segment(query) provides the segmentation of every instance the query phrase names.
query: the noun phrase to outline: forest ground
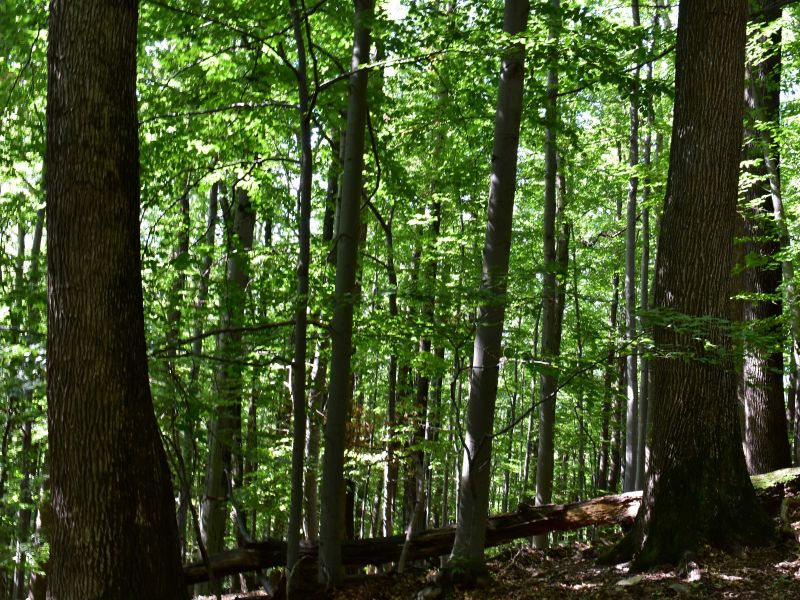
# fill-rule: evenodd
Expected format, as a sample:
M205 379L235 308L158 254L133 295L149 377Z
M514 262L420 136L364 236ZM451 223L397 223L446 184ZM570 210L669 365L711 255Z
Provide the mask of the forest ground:
M800 503L797 498L780 524L783 530L777 541L769 546L757 548L740 548L727 553L704 546L681 567L665 567L638 574L629 573L627 564L612 566L598 566L597 556L615 540L611 538L600 538L592 544L578 542L541 551L519 543L507 545L492 555L488 563L492 579L479 589L468 591L457 588L446 596L453 600L475 600L492 599L505 600L583 598L736 598L800 600ZM446 597L433 582L434 569L415 568L402 575L369 576L362 579L348 581L344 587L333 594L319 597L335 600L430 600ZM264 595L235 594L223 596L224 600L269 597Z

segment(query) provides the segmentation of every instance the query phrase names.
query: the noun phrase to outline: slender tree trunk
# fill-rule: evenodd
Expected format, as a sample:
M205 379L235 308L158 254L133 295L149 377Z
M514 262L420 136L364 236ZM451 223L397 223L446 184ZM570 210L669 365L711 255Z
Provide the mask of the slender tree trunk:
M554 465L553 461L556 401L558 378L553 363L559 356L561 339L558 298L556 230L557 222L557 172L558 168L556 132L558 117L558 93L557 48L561 17L555 14L551 16L549 35L551 46L548 58L550 64L547 77L547 98L545 110L545 132L544 231L544 270L542 293L542 359L547 363L546 370L541 373L540 385L538 455L536 475L536 504L549 504L552 496ZM534 537L534 547L541 548L547 547L547 535ZM549 0L554 11L560 11L560 0Z
M649 90L646 99L647 121L647 132L645 137L643 162L646 174L642 198L641 226L642 234L642 246L640 280L640 304L643 314L649 310L649 274L650 252L650 199L652 187L651 165L652 135L655 124L655 114L652 94ZM642 356L640 362L639 415L637 442L637 450L636 489L643 489L647 460L647 442L649 434L649 360ZM653 17L653 49L658 35L659 11L655 10ZM647 73L648 91L653 80L653 62L647 64ZM640 315L639 320L640 329L644 333L646 329L645 319Z
M33 496L31 489L32 481L38 468L38 444L34 445L32 439L33 422L29 417L23 424L21 456L22 462L21 466L22 476L19 491L21 505L17 517L17 540L18 548L14 573L12 600L21 600L25 594L26 568L27 554L22 545L27 544L32 516ZM37 298L40 294L41 276L40 262L41 254L41 245L44 227L44 210L40 209L37 213L30 255L30 264L28 280L28 306L26 323L28 344L33 347L35 333L39 330L41 318ZM33 357L27 360L27 376L30 382L38 379L36 359ZM28 386L25 394L26 406L32 407L34 400L32 387ZM19 247L24 249L24 243Z
M612 490L611 475L613 470L611 453L612 417L612 411L615 404L613 382L614 378L615 352L615 343L611 341L608 346L606 361L605 365L601 422L601 444L597 478L597 486L599 490L608 491ZM612 339L617 330L619 295L619 274L615 272L612 278L612 299L609 318L609 331Z
M209 288L210 273L213 261L212 251L215 241L216 227L218 212L219 183L214 182L209 192L204 242L207 252L202 260L197 283L197 297L195 301L195 308L198 314L196 318L193 336L195 340L192 344L192 365L190 370L188 387L190 400L196 399L199 393L200 361L203 350L202 333ZM194 429L194 422L190 419L188 423L188 434L183 439L182 453L184 465L184 476L180 482L178 514L178 524L182 557L188 555L188 517L192 496L196 460L197 462Z
M219 352L224 361L217 373L217 390L219 395L209 427L208 454L206 466L204 499L201 506L201 535L208 553L216 553L224 550L224 536L228 518L229 494L234 478L234 465L241 455L242 367L240 362L244 352L241 332L234 330L244 325L245 298L249 279L249 261L247 255L253 244L255 216L247 191L236 188L234 195L236 204L233 215L226 220L229 242L229 250L221 325L223 330L219 337Z
M481 308L475 338L470 379L470 393L467 410L466 435L459 498L459 516L450 562L464 567L473 574L485 569L484 556L485 526L488 512L491 465L492 436L505 308L516 177L517 156L523 95L525 48L522 44L515 44L506 49L502 60L493 144L487 226L483 257L482 291L487 299ZM506 0L503 31L512 36L526 31L529 8L527 0Z
M781 34L779 29L770 39L760 39L761 45L770 44L772 48L759 64L747 65L748 81L745 98L749 111L746 130L746 158L757 162L746 170L754 181L745 191L744 227L745 241L744 250L747 255L757 257L758 266L743 269L742 277L744 285L743 319L753 325L766 341L755 340L746 345L742 379L744 413L744 448L749 472L755 475L791 466L791 450L788 441L786 415L783 392L783 328L780 322L782 307L780 287L782 274L780 263L774 258L781 252L781 236L777 226L773 196L770 192L770 170L766 163L771 159L776 166L779 162L777 147L763 139L758 122L763 120L769 128L779 124L781 63L780 44ZM781 16L778 9L766 18Z
M585 494L586 464L586 428L585 399L583 391L579 391L577 399L578 433L578 470L576 474L577 478L577 500L583 499ZM575 246L572 250L573 291L575 322L575 335L577 350L578 365L582 365L584 360L583 337L579 293L579 280Z
M365 131L367 111L367 71L362 68L368 61L370 44L370 29L374 11L374 0L356 0L353 53L352 57L342 192L337 244L337 259L334 313L332 323L332 350L321 493L323 510L320 533L320 582L334 586L339 585L343 577L341 544L344 534L344 496L343 476L346 423L349 417L351 356L358 248L360 227L360 210L363 176Z
M317 543L319 534L318 485L320 442L322 421L328 372L328 351L330 339L324 334L318 342L312 372L312 388L308 396L309 409L307 416L305 454L306 458L304 488L304 529L307 540ZM343 160L338 143L334 143L331 148L332 159L328 170L325 211L323 221L322 239L326 248L330 248L334 237L335 210L339 203L339 171Z
M669 174L655 269L654 304L662 316L654 328L655 345L663 354L653 362L653 434L651 462L641 508L631 535L626 539L634 555L636 568L677 561L702 540L717 544L763 541L771 534L771 525L760 507L747 474L737 422L736 381L727 330L720 322L728 319L734 225L736 220L737 184L742 138L742 92L747 4L744 0L707 0L702 3L685 2L680 4L676 58L676 92ZM688 334L669 326L676 314L704 320ZM680 358L669 358L674 349L680 350ZM714 55L714 62L703 59Z
M538 396L536 386L536 377L532 376L530 384L530 406L528 420L523 471L523 490L528 490L530 478L530 467L532 460L536 461L536 450L538 447L538 441L534 439L533 433L534 429L534 422L539 413L536 409L538 401ZM541 303L539 303L535 318L534 327L533 349L532 358L534 361L539 360L539 337L541 309Z
M513 458L514 438L514 423L516 416L516 406L518 393L519 377L519 361L515 357L514 364L513 389L511 399L511 403L508 414L508 430L505 435L507 436L506 459L506 463L504 467L503 482L502 511L504 513L508 511L511 482L511 463Z
M290 502L287 547L287 568L290 572L299 556L300 531L302 523L304 459L306 431L306 365L307 343L307 314L309 286L311 196L313 156L312 149L311 114L306 53L306 23L296 0L289 0L294 35L298 56L298 64L295 70L298 87L298 100L300 127L299 137L301 149L301 169L299 187L298 255L297 270L297 290L295 312L294 343L294 354L292 368L292 392L293 414L291 497Z
M626 416L626 436L623 492L631 491L636 488L636 468L638 425L638 385L636 335L636 237L638 178L637 170L639 162L639 75L640 69L637 64L633 73L633 88L631 93L630 108L629 164L631 171L629 182L627 204L627 216L625 254L626 339L628 346L626 354L627 409ZM631 0L631 7L634 27L640 27L639 0Z
M137 2L53 1L50 8L48 62L47 137L45 161L47 202L48 316L47 374L49 466L54 515L50 544L49 599L176 599L185 597L170 473L153 410L145 345L139 233L139 157L136 100Z

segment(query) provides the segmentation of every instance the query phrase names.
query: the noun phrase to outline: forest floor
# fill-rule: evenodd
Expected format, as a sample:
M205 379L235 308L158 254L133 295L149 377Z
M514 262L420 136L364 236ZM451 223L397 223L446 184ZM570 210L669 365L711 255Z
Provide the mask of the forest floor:
M333 594L316 597L328 600L477 600L637 598L736 598L800 600L800 505L783 521L783 531L779 540L770 546L755 548L741 548L732 552L723 552L704 546L681 568L665 567L638 574L629 573L628 564L600 566L596 557L614 540L604 539L592 545L577 542L540 551L519 543L501 548L492 555L488 562L491 578L482 587L472 590L456 589L446 595L433 583L434 569L415 568L401 575L368 576L351 580ZM225 600L268 597L263 595L238 594L225 596Z

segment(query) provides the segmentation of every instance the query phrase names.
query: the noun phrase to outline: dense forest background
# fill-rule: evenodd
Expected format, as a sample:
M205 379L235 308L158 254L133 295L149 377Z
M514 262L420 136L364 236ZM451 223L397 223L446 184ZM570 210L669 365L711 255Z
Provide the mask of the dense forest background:
M658 355L652 327L668 327L700 345L670 349L670 359L724 363L736 371L743 452L751 475L796 465L800 456L800 302L795 293L799 205L800 12L789 3L754 2L747 28L746 71L740 84L745 117L730 310L726 318L654 311L652 286L673 134L677 2L532 1L521 28L503 31L503 3L402 1L357 2L356 37L368 30L361 64L355 63L353 3L336 0L273 2L143 0L139 6L137 86L141 206L139 229L146 349L152 402L173 483L181 562L188 563L261 538L288 539L289 559L300 540L318 541L326 565L325 535L337 540L336 524L325 526L325 511L342 497L344 538L374 538L440 527L457 521L463 459L490 449L488 513L512 512L520 502L565 503L644 487L650 434L650 362ZM34 589L48 558L48 506L47 329L48 225L45 208L45 153L49 31L45 2L17 3L0 6L0 349L0 598L18 600ZM506 274L487 267L487 191L503 155L511 150L513 226ZM503 336L488 419L467 411L480 331L498 327ZM498 72L525 47L520 132L498 140ZM363 176L352 177L355 159L353 89L362 85ZM587 533L536 537L537 548ZM349 250L353 289L339 289ZM722 328L731 342L716 347L706 331ZM100 229L121 217L100 205ZM251 576L229 580L235 588L256 585ZM479 420L489 429L483 440L471 431ZM339 451L341 467L322 464ZM709 258L685 253L686 265ZM148 482L128 480L119 485L134 489ZM500 305L499 322L484 317ZM93 435L74 442L93 448ZM79 336L71 352L83 352Z

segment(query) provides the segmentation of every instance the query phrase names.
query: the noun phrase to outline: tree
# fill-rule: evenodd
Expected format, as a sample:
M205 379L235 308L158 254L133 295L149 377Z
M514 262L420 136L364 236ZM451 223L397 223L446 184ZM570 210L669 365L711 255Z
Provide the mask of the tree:
M343 477L346 423L349 417L352 396L351 369L354 306L356 298L356 278L360 225L360 211L363 180L364 150L367 113L367 85L368 73L364 66L368 63L374 7L374 0L355 0L354 37L350 81L339 226L337 233L337 252L334 311L331 328L332 343L322 479L320 492L322 508L320 527L320 581L329 585L339 585L343 578L341 547L344 531L344 482Z
M639 162L639 84L640 68L638 64L634 69L630 105L629 164L631 169L627 199L625 249L625 338L629 346L626 351L626 385L627 393L625 451L623 492L636 489L636 478L638 447L638 380L636 338L636 241L637 219L637 199L639 179L637 170ZM639 0L631 0L632 21L635 28L640 26Z
M288 538L287 569L292 569L299 553L300 530L302 519L304 460L306 429L306 366L307 344L307 315L309 284L311 196L313 165L311 121L312 100L309 94L306 48L307 40L310 36L307 25L301 16L297 0L290 0L291 19L298 56L298 63L295 69L298 86L300 129L298 135L301 147L301 176L299 186L298 252L297 275L297 304L295 313L294 352L292 369L293 433L291 495Z
M47 381L50 476L54 522L50 546L49 598L135 598L172 599L185 597L170 474L154 416L148 377L142 303L139 227L139 160L136 99L137 1L111 2L96 0L73 2L54 1L51 5L48 59L47 140L45 163L47 172L48 344Z
M703 540L716 544L763 542L772 528L758 504L747 471L741 447L736 404L736 383L727 324L733 236L736 213L738 171L742 136L742 91L747 3L743 0L709 0L705 2L685 1L680 3L676 60L676 91L669 175L657 254L653 304L661 314L653 325L657 356L652 365L653 395L653 434L651 460L642 503L634 528L618 549L633 551L637 568L680 560L684 553Z
M783 384L784 360L781 345L783 334L781 291L782 266L778 256L782 249L782 235L780 231L780 219L775 217L776 202L771 189L771 179L779 179L778 168L771 175L768 161L779 162L777 150L764 130L779 124L780 106L781 32L779 28L767 37L761 30L763 24L754 25L755 34L761 38L759 46L763 56L755 62L748 61L745 97L747 109L745 135L745 157L747 161L743 214L745 263L742 267L743 292L742 309L744 321L750 324L753 334L746 339L741 390L744 409L744 442L745 456L750 474L764 473L791 466L791 451L788 439ZM780 15L780 10L763 14L768 28Z
M227 250L225 290L223 299L222 330L218 338L219 350L223 359L216 378L218 396L208 428L208 453L206 463L204 497L201 507L201 536L208 552L215 553L224 550L225 532L229 511L228 507L235 481L240 477L242 392L242 366L238 359L244 353L241 328L244 322L245 302L250 274L248 253L252 247L254 238L255 214L248 192L241 188L234 188L231 200L222 202Z
M508 269L511 246L512 221L516 181L517 156L523 96L525 46L516 42L506 49L502 60L494 132L487 224L484 248L481 288L486 298L481 308L474 343L460 488L458 498L459 515L450 563L464 569L472 577L485 569L484 550L490 491L492 438L506 300ZM512 36L526 31L529 8L527 0L505 0L503 31Z
M547 91L545 139L545 161L543 242L544 268L542 291L542 357L550 363L540 377L539 432L536 477L536 502L540 505L550 503L552 497L554 462L554 443L556 408L556 397L558 389L558 369L554 362L558 360L561 348L562 326L564 307L564 280L568 259L566 237L562 231L557 242L557 224L562 218L564 199L563 183L559 187L557 133L558 126L558 92L557 47L560 23L560 0L551 0L550 5L553 11L550 19L549 40L551 44L547 82ZM548 538L544 535L535 537L534 542L537 548L546 547Z

